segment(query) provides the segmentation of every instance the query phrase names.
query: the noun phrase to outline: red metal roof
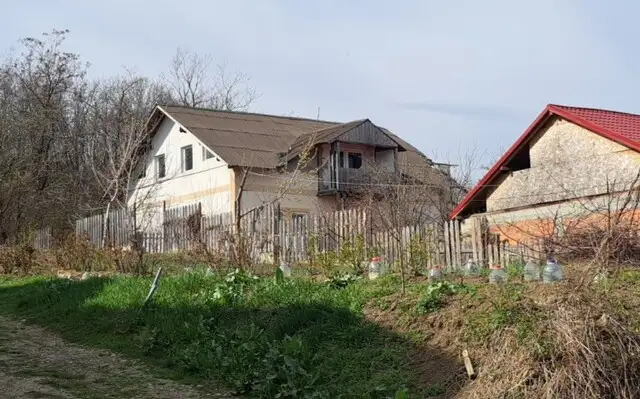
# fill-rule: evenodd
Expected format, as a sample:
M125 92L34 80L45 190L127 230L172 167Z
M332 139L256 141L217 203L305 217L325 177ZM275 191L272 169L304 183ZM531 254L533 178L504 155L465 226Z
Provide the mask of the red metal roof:
M548 104L534 121L517 140L502 156L450 214L450 218L457 218L491 182L498 174L500 170L544 123L553 115L560 117L584 128L636 151L640 152L640 115L600 109Z

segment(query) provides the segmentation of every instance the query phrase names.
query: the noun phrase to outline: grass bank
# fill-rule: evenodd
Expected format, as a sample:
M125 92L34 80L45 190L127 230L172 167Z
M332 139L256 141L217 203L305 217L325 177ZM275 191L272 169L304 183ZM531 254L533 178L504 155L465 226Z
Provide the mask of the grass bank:
M214 379L225 383L241 394L273 398L389 398L406 389L412 397L425 397L419 382L419 370L412 366L412 357L417 351L455 364L456 360L416 347L415 342L367 320L361 311L370 300L390 295L399 289L399 280L392 276L374 282L360 281L344 285L337 281L331 284L299 279L256 278L242 273L214 276L194 272L183 275L163 278L153 303L147 309L139 310L152 279L131 277L94 278L82 282L47 278L31 278L0 281L0 312L51 328L69 341L109 349L142 359L175 378L188 379L200 382Z

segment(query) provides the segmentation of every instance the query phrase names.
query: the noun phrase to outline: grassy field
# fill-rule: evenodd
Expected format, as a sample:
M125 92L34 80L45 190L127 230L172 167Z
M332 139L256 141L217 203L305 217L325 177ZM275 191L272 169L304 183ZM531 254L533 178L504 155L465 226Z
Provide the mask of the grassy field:
M97 278L81 281L41 278L31 278L0 281L0 313L53 329L70 342L112 350L144 360L155 367L159 373L170 373L172 378L197 382L214 379L223 382L240 394L263 397L354 398L376 398L403 397L397 392L408 391L411 397L424 397L418 386L418 370L412 367L411 356L417 349L413 341L366 320L362 311L366 302L398 292L399 282L393 275L375 282L359 281L342 286L337 280L332 284L296 279L256 278L240 272L211 277L197 271L183 275L163 278L151 307L140 309L152 279L128 277Z
M622 272L603 283L587 283L581 265L565 269L565 281L551 285L536 283L524 284L514 271L513 281L501 286L486 284L486 276L462 281L461 276L448 276L449 280L429 285L423 278L413 278L407 285L407 293L401 296L399 277L390 275L374 281L334 279L324 283L307 278L255 277L239 272L215 276L197 271L163 278L153 302L146 308L141 308L152 278L121 277L95 278L80 281L39 277L0 279L0 316L44 326L72 343L113 351L144 362L159 377L199 386L220 382L238 394L266 398L334 398L519 397L526 398L577 397L638 397L640 390L640 321L638 314L640 274L637 269ZM458 353L467 348L479 373L475 382L467 379Z

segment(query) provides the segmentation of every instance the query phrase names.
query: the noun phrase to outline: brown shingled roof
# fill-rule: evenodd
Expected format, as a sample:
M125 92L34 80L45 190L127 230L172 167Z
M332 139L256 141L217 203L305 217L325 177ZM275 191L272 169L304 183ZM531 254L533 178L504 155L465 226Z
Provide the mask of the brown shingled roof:
M278 153L287 152L290 145L300 135L333 126L339 123L299 118L213 110L175 106L163 106L163 110L187 129L231 166L242 166L268 168L275 168L278 164Z
M176 106L161 106L162 110L180 123L231 166L257 167L270 169L278 166L280 154L287 153L305 144L312 134L318 134L314 141L321 142L342 134L368 120L366 119L345 123L290 117L238 112L223 111ZM412 171L419 170L432 165L432 161L414 147L386 129L379 128L407 151L398 153L399 164L409 175L413 175Z

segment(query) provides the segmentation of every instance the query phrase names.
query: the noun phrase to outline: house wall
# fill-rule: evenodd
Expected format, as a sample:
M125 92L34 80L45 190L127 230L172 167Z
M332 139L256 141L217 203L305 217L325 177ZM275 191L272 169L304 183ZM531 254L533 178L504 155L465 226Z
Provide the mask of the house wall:
M241 205L244 210L275 201L279 202L285 213L290 212L316 214L334 211L342 206L341 202L337 200L335 196L326 196L318 197L318 176L317 172L318 160L315 158L308 161L308 167L303 170L296 170L296 166L292 164L286 171L251 169L244 184ZM375 159L374 148L370 146L361 144L340 143L340 151L345 152L345 167L347 160L346 153L353 152L362 154L363 162L363 168L374 165ZM319 165L328 165L331 148L329 144L320 144L316 156L320 157ZM241 184L244 171L242 168L234 168L236 193ZM324 177L329 180L328 168Z
M624 190L632 183L640 169L640 155L636 152L562 119L555 118L532 139L529 149L531 168L513 172L496 182L497 186L487 199L487 212L501 211L539 204L603 194L607 192Z
M146 176L136 181L132 186L128 201L130 208L135 203L138 209L146 209L146 216L139 219L141 224L147 225L151 228L156 227L162 221L157 217L151 217L147 215L159 213L150 210L160 208L165 204L167 208L176 207L192 203L202 202L203 214L212 214L229 212L231 204L230 198L231 180L230 170L225 162L213 152L214 157L204 160L203 155L203 144L199 142L195 136L187 132L183 133L179 131L180 126L169 118L165 118L159 127L152 141L151 151L145 155L144 163L139 168L146 167ZM192 145L193 151L193 169L183 172L181 148L188 145ZM166 176L161 179L157 179L157 167L156 156L165 154Z
M393 149L388 149L386 150L380 150L376 152L375 156L376 160L376 164L383 168L387 168L392 171L396 163L395 150Z
M636 208L635 198L630 202L627 194L621 193L632 187L640 170L640 154L574 124L559 118L554 118L532 140L529 151L531 168L516 171L496 182L497 186L487 199L487 212L476 216L486 217L491 229L513 242L521 242L533 237L540 237L559 233L567 227L593 225L614 212Z
M252 169L245 172L244 168L234 168L235 178L235 192L241 188L243 173L249 173L243 186L243 192L241 198L241 209L248 209L257 207L266 203L279 202L283 211L313 214L326 212L335 210L337 205L333 197L317 197L318 181L317 172L315 171L316 159L310 161L308 170L295 170L295 166L285 171Z

